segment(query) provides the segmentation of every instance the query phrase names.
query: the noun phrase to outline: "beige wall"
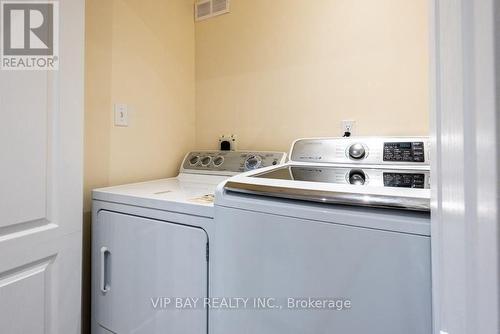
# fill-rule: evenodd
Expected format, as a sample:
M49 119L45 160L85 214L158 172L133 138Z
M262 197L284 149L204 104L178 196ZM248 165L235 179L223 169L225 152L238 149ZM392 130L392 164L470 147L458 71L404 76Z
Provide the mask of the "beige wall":
M345 119L356 119L355 135L426 135L428 131L428 9L426 0L322 0L318 1L298 0L231 0L231 14L196 23L196 146L203 148L214 148L220 133L236 133L240 138L240 148L287 150L293 139L308 136L336 136L340 134L340 120Z
M99 187L171 176L177 171L184 153L193 148L195 137L195 118L194 99L195 87L194 64L194 27L191 0L86 0L86 13L85 152L84 255L83 270L82 333L89 333L90 295L90 190ZM112 111L114 103L125 103L129 105L130 121L128 128L114 128Z
M194 84L194 30L192 1L187 0L87 0L86 17L87 32L86 41L86 109L85 164L86 212L90 209L90 189L97 187L171 176L175 174L185 152L193 148L195 135ZM129 128L114 127L112 110L115 103L126 103L129 107Z

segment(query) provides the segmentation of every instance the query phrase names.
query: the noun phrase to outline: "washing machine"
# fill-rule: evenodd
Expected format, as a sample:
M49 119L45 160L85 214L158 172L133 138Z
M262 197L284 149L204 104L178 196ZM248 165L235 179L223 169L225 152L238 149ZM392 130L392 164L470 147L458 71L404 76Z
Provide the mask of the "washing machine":
M216 195L215 217L216 221L213 270L213 295L229 298L239 297L250 300L244 308L212 310L210 316L211 331L215 334L301 334L305 333L326 334L432 334L430 218L429 139L417 137L361 138L298 139L292 146L289 162L282 166L271 167L234 176L219 186Z
M207 333L208 311L199 301L196 305L176 305L177 299L193 303L209 296L210 249L213 238L214 192L217 185L229 177L245 171L281 164L285 159L285 153L263 152L200 151L188 153L184 158L178 177L93 190L92 273L92 334L130 334L183 333L196 334Z

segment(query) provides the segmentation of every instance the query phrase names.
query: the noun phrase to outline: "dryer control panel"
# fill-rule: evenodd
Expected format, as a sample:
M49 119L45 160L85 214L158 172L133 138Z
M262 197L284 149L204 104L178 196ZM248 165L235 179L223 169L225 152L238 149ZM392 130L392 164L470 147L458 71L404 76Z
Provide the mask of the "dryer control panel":
M186 173L209 174L232 175L260 168L278 165L284 163L286 158L286 153L282 152L241 151L195 151L187 154L184 160L181 168L181 172Z

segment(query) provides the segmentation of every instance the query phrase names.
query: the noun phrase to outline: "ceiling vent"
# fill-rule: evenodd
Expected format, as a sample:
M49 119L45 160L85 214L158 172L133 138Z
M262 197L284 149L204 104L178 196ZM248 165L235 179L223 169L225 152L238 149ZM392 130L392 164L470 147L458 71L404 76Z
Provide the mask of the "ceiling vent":
M212 17L227 13L229 12L229 0L200 0L195 5L195 20L198 21L204 20Z

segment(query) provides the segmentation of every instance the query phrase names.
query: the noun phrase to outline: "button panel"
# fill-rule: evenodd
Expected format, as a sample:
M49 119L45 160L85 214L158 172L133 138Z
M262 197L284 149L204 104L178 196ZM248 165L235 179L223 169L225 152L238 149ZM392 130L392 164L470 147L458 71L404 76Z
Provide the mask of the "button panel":
M224 174L234 174L244 172L249 170L281 164L285 162L286 153L281 152L277 152L225 151L200 151L189 153L184 160L181 171L184 172L196 172L200 173L206 171L214 172Z
M425 183L426 175L422 173L383 173L384 186L389 187L415 188L426 189Z
M393 142L387 143L387 141L384 145L383 161L409 162L425 162L424 142Z
M370 165L374 164L381 165L420 165L423 167L429 166L430 150L430 140L426 137L352 137L348 138L318 138L300 139L293 143L290 160L294 162L309 163L361 164L366 165Z

